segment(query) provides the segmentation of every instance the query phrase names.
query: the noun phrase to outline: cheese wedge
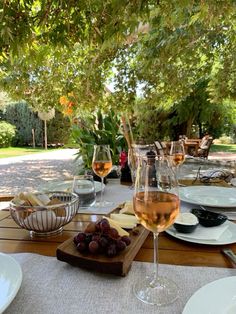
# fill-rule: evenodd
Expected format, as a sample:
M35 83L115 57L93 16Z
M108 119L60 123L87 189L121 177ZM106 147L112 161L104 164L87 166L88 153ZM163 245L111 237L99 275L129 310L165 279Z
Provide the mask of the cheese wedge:
M135 223L130 223L113 220L122 228L127 229L132 229L136 227L138 225Z
M126 201L124 206L120 211L119 213L121 214L125 214L134 215L133 204L133 202L131 201Z
M110 218L116 221L117 221L121 222L125 224L125 223L130 224L138 224L139 222L137 218L135 216L126 214L120 214L122 213L116 214L115 213L110 215Z
M129 234L126 230L122 229L122 228L117 222L110 218L104 216L103 218L107 219L111 227L116 229L121 237L124 236L129 236Z

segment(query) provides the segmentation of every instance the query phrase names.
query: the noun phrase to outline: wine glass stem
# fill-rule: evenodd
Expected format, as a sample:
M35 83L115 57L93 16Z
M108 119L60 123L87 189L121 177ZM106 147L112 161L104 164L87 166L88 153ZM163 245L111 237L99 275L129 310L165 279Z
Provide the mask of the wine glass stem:
M103 204L103 200L104 188L104 177L101 177L101 191L100 202L100 206L104 205Z
M150 282L150 286L152 287L156 287L158 284L158 237L159 233L157 233L153 232L154 249L154 262L153 260L154 267L154 272L152 281Z
M179 175L179 166L177 165L174 170L177 184L179 183L178 177Z
M135 179L136 175L135 170L132 169L131 172L131 177L132 183L131 188L134 188L135 184Z

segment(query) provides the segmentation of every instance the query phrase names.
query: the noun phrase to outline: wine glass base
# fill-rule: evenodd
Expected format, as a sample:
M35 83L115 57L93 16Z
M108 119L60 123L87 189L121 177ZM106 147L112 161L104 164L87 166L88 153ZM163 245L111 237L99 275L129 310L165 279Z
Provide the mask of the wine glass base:
M179 295L178 293L179 289L177 285L172 281L164 277L158 277L157 282L154 286L150 281L150 279L146 278L146 280L141 280L136 283L133 288L135 294L138 299L147 304L155 305L160 306L164 306L172 303L177 299Z

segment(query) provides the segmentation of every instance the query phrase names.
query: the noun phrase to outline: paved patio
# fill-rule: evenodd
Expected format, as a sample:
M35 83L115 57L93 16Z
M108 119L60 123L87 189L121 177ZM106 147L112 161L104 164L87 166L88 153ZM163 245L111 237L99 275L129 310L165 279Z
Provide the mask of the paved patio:
M0 173L1 177L0 190L0 194L15 194L21 191L36 189L46 182L53 180L64 180L72 178L78 171L79 167L79 161L76 161L75 153L78 151L75 149L59 149L55 151L31 155L7 158L0 159ZM211 163L212 167L216 167L228 165L232 166L236 165L236 154L214 153L210 153L209 160L204 162L206 164ZM188 166L192 169L194 167L198 167L198 165L191 164Z
M208 159L211 160L222 160L226 161L224 160L235 161L236 163L236 153L228 153L220 152L216 152L214 153L209 153L209 155Z

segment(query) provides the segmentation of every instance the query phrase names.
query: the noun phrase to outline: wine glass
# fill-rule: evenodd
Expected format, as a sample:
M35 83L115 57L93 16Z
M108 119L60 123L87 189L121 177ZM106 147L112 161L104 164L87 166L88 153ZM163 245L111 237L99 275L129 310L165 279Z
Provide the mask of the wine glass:
M175 169L176 173L176 177L178 178L180 164L181 166L185 160L185 151L183 141L172 141L171 143L170 154L170 158L172 166Z
M95 174L101 178L101 195L100 202L96 202L96 206L102 207L112 204L109 202L104 202L103 198L104 192L104 177L106 177L110 172L112 168L112 161L110 151L110 146L108 145L94 145L94 150L92 164L92 168Z
M178 288L176 284L170 280L164 277L158 276L158 234L166 229L173 224L179 212L180 203L178 193L178 186L176 177L166 158L162 157L146 156L148 157L139 157L139 163L136 176L134 196L133 200L135 215L143 226L147 229L153 232L154 240L154 271L152 275L140 279L134 286L134 292L137 298L146 303L161 306L174 302L178 296Z

